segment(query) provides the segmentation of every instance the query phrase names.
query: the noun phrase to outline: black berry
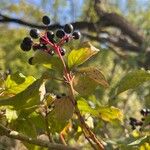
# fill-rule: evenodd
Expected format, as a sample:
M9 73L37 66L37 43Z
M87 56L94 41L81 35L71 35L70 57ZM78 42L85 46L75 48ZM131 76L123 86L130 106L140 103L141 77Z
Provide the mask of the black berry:
M146 109L142 109L140 112L142 116L143 114L143 116L147 115L147 110Z
M56 35L58 38L63 38L65 35L65 33L62 29L58 29L60 30L57 30Z
M43 24L48 25L50 24L50 18L47 16L43 16L42 20Z
M48 53L52 56L55 54L53 50L50 50Z
M136 122L138 120L136 119L132 117L131 117L128 119L132 122Z
M31 38L30 37L26 37L23 39L23 43L28 45L32 45L33 42Z
M62 97L60 95L56 95L56 98L59 99Z
M45 50L47 50L48 49L46 45L45 44L41 44L40 47L40 49Z
M39 36L39 30L35 29L31 29L30 32L30 36L35 39L37 39Z
M61 55L64 56L66 52L67 51L63 48L61 48L60 51Z
M72 35L74 39L80 39L81 35L82 34L78 31L75 31L75 33L74 31Z
M24 51L30 51L31 49L31 45L30 44L22 43L21 42L20 48Z
M66 24L64 27L64 31L69 34L73 31L73 27L72 24Z
M33 65L33 57L31 57L30 59L29 57L28 63L31 65Z
M64 93L60 94L63 96L66 96L66 94Z
M50 41L53 43L54 41L54 33L52 31L48 31L47 33L47 37L49 40Z

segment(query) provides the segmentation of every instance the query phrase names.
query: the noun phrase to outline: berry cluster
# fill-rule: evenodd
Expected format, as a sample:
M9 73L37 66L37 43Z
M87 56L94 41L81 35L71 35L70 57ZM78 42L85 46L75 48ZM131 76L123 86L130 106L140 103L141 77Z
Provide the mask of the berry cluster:
M131 117L129 118L130 122L130 124L133 130L136 129L137 126L142 126L145 120L145 116L146 118L149 114L150 116L150 109L142 109L140 112L142 116L143 116L141 120L137 120L136 118Z
M63 48L62 47L65 43L73 39L78 40L81 36L80 32L76 31L73 31L74 29L72 25L73 24L67 24L62 28L64 29L59 29L54 33L53 31L49 31L47 30L48 28L43 32L45 33L40 33L38 29L31 29L29 35L30 35L29 37L25 37L22 42L20 46L23 51L30 51L32 48L35 52L36 50L40 50L44 51L52 56L56 53L59 55L64 56L66 52L67 51ZM47 26L47 28L50 24L50 18L47 16L43 16L42 20L43 24ZM32 57L28 60L29 64L32 64L32 61L33 57ZM34 42L33 39L38 39L38 42Z

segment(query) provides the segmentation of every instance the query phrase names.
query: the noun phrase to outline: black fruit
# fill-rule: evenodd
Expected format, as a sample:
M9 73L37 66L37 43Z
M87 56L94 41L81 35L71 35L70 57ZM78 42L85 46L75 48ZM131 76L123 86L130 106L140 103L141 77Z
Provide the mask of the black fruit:
M60 95L56 95L56 98L59 99L62 97Z
M52 31L48 31L47 34L47 38L50 40L48 41L54 42L54 33Z
M21 42L20 48L24 51L30 51L31 49L31 45L30 44L22 43Z
M73 31L73 27L72 24L66 24L64 27L64 31L69 34Z
M52 56L55 54L53 50L50 50L48 53Z
M39 30L35 29L31 29L30 32L30 36L35 39L37 39L39 36Z
M64 56L66 52L67 51L63 48L61 48L60 51L61 55Z
M33 57L31 57L30 59L29 57L28 63L31 65L33 65Z
M82 34L78 31L75 31L72 35L74 39L80 39L81 35Z
M45 50L47 50L48 49L46 45L45 44L41 44L40 47L40 49Z
M58 29L60 30L57 30L56 35L58 38L63 38L65 35L65 33L62 29Z
M23 43L28 45L32 45L33 42L31 38L30 37L26 37L23 39Z
M147 110L145 109L143 109L139 112L144 116L147 114Z
M48 25L50 24L50 18L47 16L43 16L42 20L43 24Z

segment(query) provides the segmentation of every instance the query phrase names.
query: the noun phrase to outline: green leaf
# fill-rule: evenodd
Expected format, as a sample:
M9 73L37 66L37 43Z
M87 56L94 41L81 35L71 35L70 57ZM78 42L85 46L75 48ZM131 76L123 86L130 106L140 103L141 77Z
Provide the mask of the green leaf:
M98 85L94 80L92 80L87 76L83 74L84 75L77 74L79 75L76 75L73 82L74 86L74 88L79 94L83 96L87 96L93 94L93 93Z
M77 103L79 110L85 113L89 113L94 116L97 116L97 110L90 107L86 100L84 98L80 97L80 98L77 102Z
M106 88L107 86L108 88L108 84L104 76L97 68L91 67L86 67L84 68L76 69L75 72L75 78L73 84L74 82L74 88L79 94L83 96L87 96L93 94L93 93L98 85L100 85Z
M59 132L66 126L69 121L70 118L71 120L74 110L74 108L72 103L69 97L65 96L67 97L59 98L61 99L56 99L54 102L54 110L50 113L48 117L49 117L49 123L51 128L53 129L50 129L54 132Z
M83 63L91 57L99 52L99 49L95 48L93 45L88 42L84 42L86 43L83 43L81 48L77 50L72 50L68 56L68 66L71 70L74 66L75 67L82 64Z
M52 56L43 51L39 50L37 50L34 56L32 61L33 65L36 64L36 65L43 64L43 66L44 66L50 69L58 70L62 70L63 68L61 60L56 56Z
M132 146L139 145L145 142L150 142L150 137L149 136L146 136L142 137L133 142L127 145Z
M17 73L10 75L8 75L8 76L5 82L4 81L5 90L3 91L3 95L7 95L20 93L21 92L27 88L27 87L35 81L35 78L32 76L25 77L23 74L17 72Z
M30 107L31 107L40 103L41 97L43 97L43 94L46 94L42 92L40 88L44 83L43 83L43 79L39 79L34 82L28 87L23 91L19 93L14 96L9 98L3 99L0 100L0 106L4 106L6 105L14 107L16 110L25 108Z
M98 111L99 115L98 116L104 120L105 121L106 121L110 122L114 120L118 120L123 121L123 115L120 109L116 108L112 106L110 107L102 107L98 108Z
M61 120L69 120L72 116L74 111L74 107L69 97L65 96L67 97L63 97L59 99L56 99L54 102L54 112L53 112L55 116L56 119Z
M112 106L110 107L103 107L101 106L100 108L100 106L96 108L91 108L85 99L81 98L77 101L77 103L79 108L82 112L91 114L92 115L95 117L101 118L103 120L109 122L113 122L111 121L117 120L122 121L123 119L123 115L121 111L119 111L121 110Z
M18 117L17 112L14 110L10 109L6 109L6 114L5 112L6 118L9 124L12 120L16 120Z
M119 94L129 89L131 89L135 88L143 83L147 81L150 81L150 73L148 71L142 70L137 70L129 73L123 78L122 79L119 83L117 89L117 94Z
M97 83L101 85L106 88L106 87L110 86L109 85L104 76L99 69L98 69L94 67L84 67L86 68L81 68L77 70L77 72L85 75L96 82Z
M46 127L45 129L45 122L43 117L35 112L32 113L28 116L24 118L23 118L19 116L18 115L18 119L13 123L13 128L17 131L26 135L30 137L34 137L37 138L38 133L39 135L38 131L45 131Z

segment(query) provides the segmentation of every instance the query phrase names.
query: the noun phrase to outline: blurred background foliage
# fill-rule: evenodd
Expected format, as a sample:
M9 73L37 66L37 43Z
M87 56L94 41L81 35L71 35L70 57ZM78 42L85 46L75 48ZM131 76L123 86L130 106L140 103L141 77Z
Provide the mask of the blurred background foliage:
M125 54L128 54L128 58L124 59L109 48L107 44L102 44L96 41L91 41L93 45L94 45L102 51L99 54L96 58L89 61L88 65L93 65L100 68L106 77L109 82L110 86L106 91L100 87L96 89L95 93L88 98L88 100L96 105L98 104L103 105L112 105L120 108L125 116L125 124L122 126L120 126L116 123L110 125L110 124L105 123L105 126L101 121L95 128L96 133L102 132L103 128L100 128L104 125L107 133L109 133L109 137L115 138L116 139L124 134L127 137L126 131L124 129L125 126L128 130L131 130L128 121L129 116L140 117L139 110L144 107L150 107L150 84L145 84L136 88L137 89L125 92L117 97L113 97L114 95L113 90L122 77L130 71L135 69L139 69L138 60L144 60L145 56L144 52L139 53L135 53L128 51L124 51ZM52 24L59 23L63 25L67 23L78 21L83 21L83 20L95 22L98 17L95 12L92 0L24 0L0 0L0 11L4 14L9 16L18 18L34 23L41 24L41 20L42 16L46 14L49 15L52 21ZM46 70L40 66L32 66L27 63L28 59L33 55L33 51L28 53L21 51L20 46L21 40L27 35L30 28L25 26L22 26L18 24L6 24L0 23L0 73L6 73L10 70L14 74L17 70L25 75L32 75L37 78L41 76L41 74ZM140 34L146 36L145 41L145 45L150 45L150 1L148 0L106 0L103 7L109 12L116 12L125 17L129 22L137 27ZM67 46L66 44L66 49L70 50L75 48L79 46L79 43L88 39L83 36L81 41L77 42L73 42ZM117 29L109 28L108 30L112 33L118 32ZM49 91L53 88L49 87ZM97 122L96 118L93 122ZM89 32L87 31L80 31L83 32Z

